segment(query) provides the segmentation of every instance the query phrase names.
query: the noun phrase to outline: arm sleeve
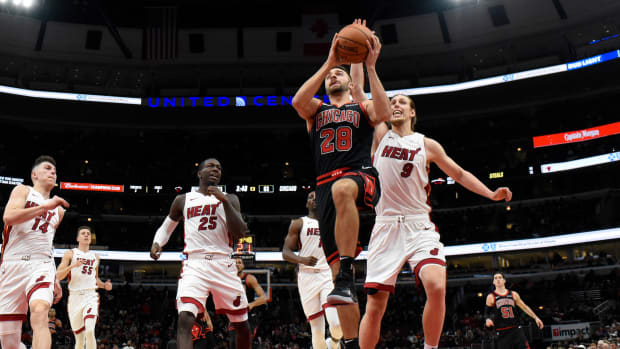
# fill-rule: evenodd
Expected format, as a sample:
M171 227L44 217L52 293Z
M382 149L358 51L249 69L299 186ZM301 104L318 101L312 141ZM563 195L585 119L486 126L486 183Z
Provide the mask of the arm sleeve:
M162 224L158 229L155 235L153 242L158 243L160 247L163 247L168 241L172 233L178 224L178 222L173 220L168 216L167 216Z
M495 314L494 307L490 306L485 306L485 310L484 315L485 319L489 319L494 320L495 316Z

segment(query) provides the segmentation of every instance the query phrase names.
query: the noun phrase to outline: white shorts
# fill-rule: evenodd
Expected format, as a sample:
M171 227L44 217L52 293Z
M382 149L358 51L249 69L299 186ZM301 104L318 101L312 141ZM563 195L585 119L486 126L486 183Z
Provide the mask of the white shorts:
M85 330L85 320L89 318L98 318L99 302L99 295L96 290L85 290L83 291L69 291L69 295L67 304L67 308L72 331L77 334Z
M308 321L312 320L321 316L324 314L324 308L328 307L327 300L327 295L333 290L334 286L332 278L332 273L330 269L325 270L315 269L301 269L298 273L297 277L298 285L298 289L303 309Z
M427 215L411 215L409 216L377 216L372 232L368 249L367 272L364 288L388 291L394 294L394 289L397 278L404 264L409 263L419 285L419 273L424 266L431 264L445 266L444 246L440 241L440 235L436 232L436 228Z
M24 260L2 260L0 267L0 321L26 321L30 302L34 300L42 300L47 302L52 306L56 269L53 258L46 259Z
M240 279L237 275L237 269L235 261L228 256L213 254L201 255L190 255L188 259L183 262L177 292L176 300L178 312L188 311L199 317L205 310L206 299L211 293L217 314L226 314L232 322L239 322L247 320L248 304L245 290Z

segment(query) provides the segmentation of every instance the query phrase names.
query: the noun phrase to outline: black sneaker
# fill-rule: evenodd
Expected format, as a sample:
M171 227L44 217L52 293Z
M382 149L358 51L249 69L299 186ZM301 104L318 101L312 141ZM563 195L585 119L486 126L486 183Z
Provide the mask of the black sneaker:
M340 305L357 304L358 302L355 290L354 282L352 276L348 277L343 277L343 273L340 273L337 278L335 284L335 288L328 294L327 299L327 303L331 305Z

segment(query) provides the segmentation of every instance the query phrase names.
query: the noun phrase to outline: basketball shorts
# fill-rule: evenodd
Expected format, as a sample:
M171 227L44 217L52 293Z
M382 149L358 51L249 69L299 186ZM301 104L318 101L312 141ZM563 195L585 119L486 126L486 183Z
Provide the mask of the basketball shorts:
M436 228L427 214L421 215L393 216L377 216L368 247L367 274L364 288L388 291L393 293L397 277L405 263L408 263L416 278L419 286L419 273L426 266L430 264L445 266L444 246L440 241L440 235L436 232Z
M373 167L363 169L353 170L345 168L332 171L317 177L316 198L317 196L317 212L322 243L327 262L330 265L338 261L340 257L335 239L335 233L336 211L333 200L331 191L333 183L340 179L349 178L355 181L358 186L358 196L356 202L358 210L372 210L378 202L381 194L377 170ZM362 250L359 245L355 255L357 256Z
M89 318L94 318L95 320L98 318L99 302L99 295L96 290L84 290L82 291L69 291L69 295L67 304L67 308L72 331L77 334L85 330L85 320Z
M521 326L501 331L497 331L498 337L497 336L496 346L497 348L508 349L530 349L530 347L526 337L521 327Z
M329 269L324 270L312 268L302 269L299 271L297 276L298 288L303 309L308 321L321 316L324 314L324 308L328 306L327 301L327 295L333 290L334 286L331 270Z
M53 303L53 295L56 272L55 264L53 258L44 258L46 259L20 260L11 259L3 260L0 266L0 321L25 321L27 318L27 314L30 302L34 300L42 300L48 302L51 306Z
M247 320L248 302L241 280L237 275L237 269L235 261L226 255L216 254L191 254L183 263L177 291L176 301L178 312L189 311L196 317L201 317L205 310L206 298L212 295L217 314L226 314L231 322L241 322Z

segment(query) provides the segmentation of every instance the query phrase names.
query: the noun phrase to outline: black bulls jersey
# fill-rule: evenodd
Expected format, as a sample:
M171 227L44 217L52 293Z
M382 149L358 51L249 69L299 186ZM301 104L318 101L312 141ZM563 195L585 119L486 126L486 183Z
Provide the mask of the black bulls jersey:
M514 299L512 291L507 290L506 294L502 295L499 294L495 291L492 293L495 299L494 304L495 312L495 316L494 325L496 330L500 330L515 327L519 325L518 320L516 317L516 303Z
M371 157L371 149L373 140L374 128L370 123L369 116L361 103L349 103L339 107L329 104L320 104L314 119L313 126L309 133L315 168L317 176L342 168L357 169L367 166L372 166Z

